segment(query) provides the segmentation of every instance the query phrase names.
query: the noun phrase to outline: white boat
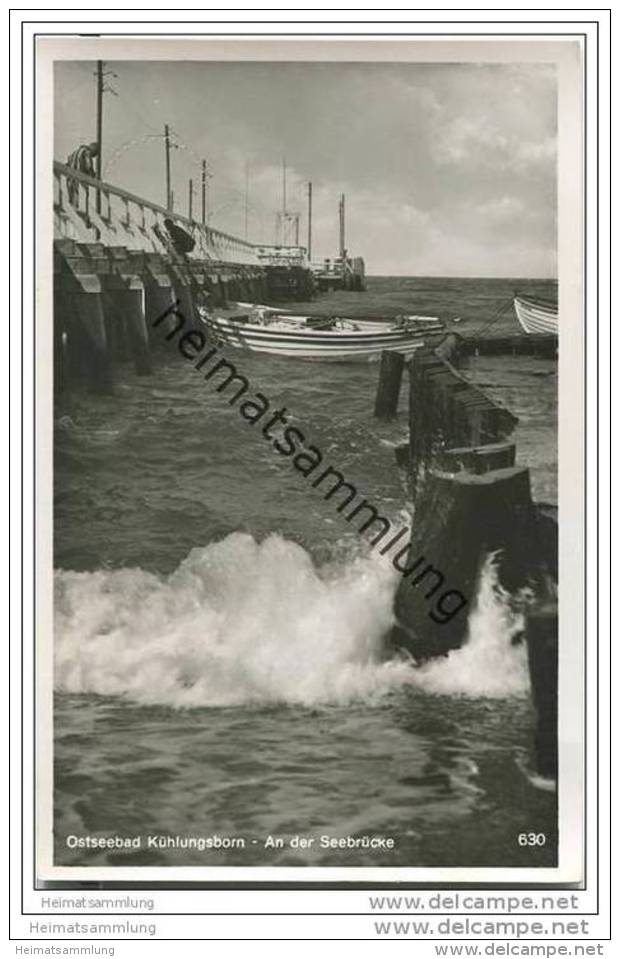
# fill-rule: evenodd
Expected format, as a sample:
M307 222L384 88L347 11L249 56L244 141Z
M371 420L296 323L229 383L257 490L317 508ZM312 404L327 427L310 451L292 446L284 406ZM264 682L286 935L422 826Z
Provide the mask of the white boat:
M213 336L226 345L241 349L303 359L332 359L336 360L369 359L380 356L383 350L394 350L408 356L437 336L444 332L444 325L437 320L434 324L425 323L422 327L410 323L394 327L382 322L379 329L360 329L356 321L341 319L333 320L329 329L311 326L300 317L288 318L280 315L269 318L267 322L252 322L252 316L230 316L211 314L204 310L199 310L199 314Z
M422 325L427 329L431 326L434 330L440 321L437 317L410 315L375 319L332 317L325 317L285 313L277 308L242 302L235 303L238 312L247 313L248 322L272 327L279 322L294 324L298 327L317 330L326 329L346 329L351 331L376 332L381 332L392 329L400 329L404 327L412 328Z
M514 301L515 311L520 324L524 331L529 334L558 334L559 325L558 308L550 304L532 300L519 296L515 296Z

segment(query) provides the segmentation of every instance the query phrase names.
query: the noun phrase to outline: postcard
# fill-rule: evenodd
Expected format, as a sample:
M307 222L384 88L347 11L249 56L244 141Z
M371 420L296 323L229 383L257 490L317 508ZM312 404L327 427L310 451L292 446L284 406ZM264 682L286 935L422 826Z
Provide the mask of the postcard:
M584 882L584 289L583 48L578 38L383 39L41 38L36 43L36 707L36 877L42 889L69 883L302 883L574 885Z

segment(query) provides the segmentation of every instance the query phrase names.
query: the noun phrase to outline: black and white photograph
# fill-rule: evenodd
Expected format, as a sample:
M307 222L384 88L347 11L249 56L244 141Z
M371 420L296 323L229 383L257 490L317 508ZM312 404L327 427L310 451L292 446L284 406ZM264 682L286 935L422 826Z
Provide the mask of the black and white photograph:
M578 41L369 42L68 39L38 42L36 121L39 237L37 323L42 384L37 401L49 475L40 490L47 547L39 551L37 654L37 873L41 880L365 881L581 881L583 877L583 575L580 374L584 332L580 240L581 49Z

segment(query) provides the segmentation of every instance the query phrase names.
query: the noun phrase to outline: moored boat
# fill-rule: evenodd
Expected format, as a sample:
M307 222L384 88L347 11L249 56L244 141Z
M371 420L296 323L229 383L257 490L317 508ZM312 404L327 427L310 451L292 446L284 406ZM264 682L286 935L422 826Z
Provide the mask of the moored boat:
M529 334L558 334L559 325L558 306L550 303L531 299L520 296L514 296L514 306L518 321L525 332Z
M313 325L313 318L279 316L270 316L267 322L253 322L254 317L216 315L200 310L202 320L214 336L226 345L241 349L303 359L333 359L338 360L369 359L379 356L383 350L395 350L408 356L445 331L441 321L419 325L412 321L391 327L388 323L374 323L372 329L359 327L357 320L333 319L328 327Z
M247 314L248 322L272 327L279 322L294 324L298 327L317 330L326 329L342 329L367 332L381 332L391 329L407 327L412 329L422 325L426 328L435 328L440 321L437 317L410 315L380 318L350 318L335 316L324 316L293 314L285 312L277 308L242 302L238 302L235 307L238 314Z

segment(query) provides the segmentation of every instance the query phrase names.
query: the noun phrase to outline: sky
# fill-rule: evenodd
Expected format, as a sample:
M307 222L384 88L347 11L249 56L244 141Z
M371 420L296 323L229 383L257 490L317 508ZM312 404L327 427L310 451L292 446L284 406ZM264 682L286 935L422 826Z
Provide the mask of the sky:
M257 243L274 243L276 211L282 207L282 159L287 161L287 210L300 213L300 242L305 243L307 232L306 184L313 183L313 258L338 254L338 197L346 194L346 245L351 256L364 256L368 275L556 277L556 171L557 95L554 68L548 64L354 63L118 61L106 63L107 83L115 92L105 93L103 124L103 179L165 205L164 123L170 125L176 147L170 152L176 211L187 214L190 177L199 189L201 159L206 158L209 171L209 207L212 226L243 237L245 230L245 190L248 182L248 239ZM77 144L95 140L95 62L73 61L55 64L55 158L64 161Z

